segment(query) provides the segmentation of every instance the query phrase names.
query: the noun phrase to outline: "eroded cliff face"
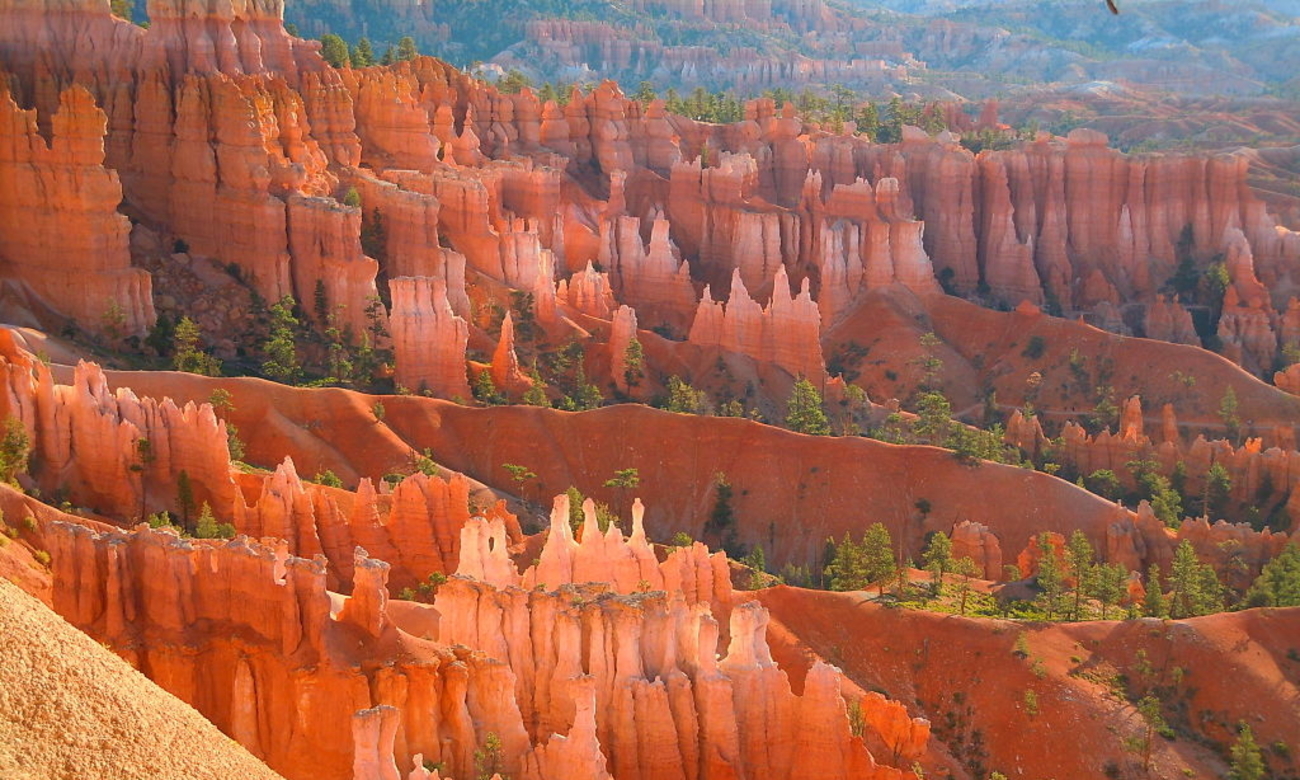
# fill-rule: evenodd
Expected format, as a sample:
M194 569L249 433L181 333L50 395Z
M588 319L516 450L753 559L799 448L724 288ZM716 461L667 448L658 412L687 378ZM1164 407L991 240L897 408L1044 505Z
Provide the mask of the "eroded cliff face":
M388 601L388 565L356 548L350 597L328 592L325 562L291 556L287 542L257 543L244 536L229 542L187 540L142 526L130 532L51 519L41 529L54 563L54 607L71 622L113 648L287 777L345 778L412 770L414 754L443 765L451 776L469 776L488 737L500 741L500 770L519 777L672 778L729 776L906 778L912 773L877 763L850 730L840 673L831 666L815 665L797 696L766 648L766 611L753 602L731 608L726 576L708 589L683 578L686 571L718 572L702 547L677 551L660 565L645 543L638 516L632 539L597 532L593 513L580 548L567 535L567 506L558 501L552 533L538 565L524 580L547 576L557 581L523 591L506 551L503 521L475 518L461 528L462 568L499 584L460 574L441 586L433 606ZM929 725L890 703L867 698L868 726L891 745L895 765L906 766L925 751ZM624 571L623 560L668 589L651 591L646 583L579 584L598 569ZM721 629L709 603L730 614L725 654L719 657ZM288 708L299 713L292 721L276 716ZM196 627L226 625L220 632Z
M143 334L155 321L150 278L145 271L131 268L128 241L130 225L126 217L116 212L123 196L118 174L105 166L104 140L107 118L88 91L77 85L59 93L57 112L52 116L48 142L38 125L36 110L20 110L7 86L0 89L0 215L0 274L22 282L58 313L77 321L83 328L117 338Z
M626 98L609 82L562 105L542 102L529 90L503 95L427 57L382 68L335 71L322 63L314 44L284 34L275 2L217 8L160 2L147 32L113 19L97 5L62 9L57 19L10 7L0 53L24 105L37 107L10 126L27 147L58 118L70 141L103 124L104 157L74 155L76 165L105 165L95 196L55 241L36 246L16 233L6 252L13 274L41 293L42 267L79 268L70 255L94 252L119 299L133 330L149 324L149 290L122 260L124 222L113 213L115 171L126 203L165 225L195 251L238 266L263 298L314 299L319 283L340 324L362 332L377 279L440 278L454 313L467 318L466 270L533 295L542 324L558 324L567 310L608 320L620 303L635 307L644 326L711 335L706 342L806 376L820 375L812 330L799 323L798 347L735 335L760 330L747 322L719 327L703 292L742 315L745 295L731 304L733 276L760 307L787 308L777 273L785 275L797 313L815 301L823 329L843 320L867 291L898 283L926 296L946 286L1015 304L1023 300L1085 314L1101 325L1187 343L1198 339L1186 306L1169 294L1168 283L1183 262L1196 274L1221 261L1230 282L1216 327L1226 355L1253 371L1264 372L1295 335L1285 316L1300 240L1274 222L1245 185L1246 160L1235 156L1125 158L1088 131L1032 143L1018 150L970 155L947 133L933 140L910 128L902 143L884 147L803 124L789 108L754 100L741 122L721 127L692 121ZM407 343L438 342L442 319L426 310L407 330ZM430 380L423 351L403 348L398 372ZM447 395L463 390L449 370L429 388ZM51 205L24 202L13 188L11 218ZM71 82L84 87L105 112L90 106L84 92L58 97ZM338 203L351 187L360 194L360 209ZM33 176L35 158L25 151L20 164ZM1119 308L1137 306L1142 316L1120 318Z
M1127 487L1134 487L1136 477L1131 464L1146 462L1155 472L1170 476L1180 472L1188 495L1209 496L1210 468L1219 466L1231 481L1231 493L1224 499L1295 511L1290 464L1300 455L1293 449L1274 446L1265 450L1260 439L1248 439L1240 448L1223 439L1208 441L1203 435L1188 443L1181 437L1172 405L1163 405L1158 443L1145 433L1146 422L1140 398L1134 396L1125 402L1117 434L1105 430L1091 437L1077 423L1067 422L1061 432L1059 457L1076 466L1079 474L1090 475L1099 470L1109 470ZM1182 519L1175 530L1159 520L1148 502L1142 501L1134 515L1117 508L1115 521L1106 528L1104 543L1108 560L1122 564L1131 571L1141 571L1155 563L1168 572L1176 546L1184 540L1190 541L1201 559L1214 564L1222 580L1235 588L1247 588L1264 565L1279 553L1289 540L1286 533L1231 523L1215 516ZM1046 443L1037 418L1027 419L1017 410L1008 423L1007 439L1034 453ZM1037 555L1031 544L1024 554ZM1206 506L1206 516L1214 510Z

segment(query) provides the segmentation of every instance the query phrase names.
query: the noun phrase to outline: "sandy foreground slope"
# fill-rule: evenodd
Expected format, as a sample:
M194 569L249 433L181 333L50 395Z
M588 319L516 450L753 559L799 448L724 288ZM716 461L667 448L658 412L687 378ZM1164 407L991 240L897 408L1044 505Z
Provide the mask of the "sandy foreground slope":
M0 726L0 776L9 780L54 780L58 778L156 778L274 780L280 777L186 704L171 695L7 580L0 579Z

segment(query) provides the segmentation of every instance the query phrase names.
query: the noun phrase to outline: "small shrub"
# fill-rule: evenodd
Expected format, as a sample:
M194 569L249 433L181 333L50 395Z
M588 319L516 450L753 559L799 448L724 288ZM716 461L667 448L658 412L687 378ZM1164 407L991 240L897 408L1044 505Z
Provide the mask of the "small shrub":
M693 545L695 540L686 532L682 531L676 533L671 540L670 545L674 547L688 547Z
M860 699L856 699L849 703L847 710L851 734L856 737L862 737L866 729L866 720Z
M343 488L342 480L331 470L326 470L316 474L314 481L320 485L338 488Z
M1039 704L1036 692L1027 688L1023 695L1023 699L1025 706L1026 712L1032 717L1036 716L1039 712Z
M33 552L33 558L43 566L49 567L51 561L51 556L47 551L41 550L37 550Z
M1046 341L1042 336L1034 335L1029 338L1026 348L1021 352L1022 356L1032 359L1038 359L1044 354L1046 347Z
M34 515L29 514L23 518L21 522L22 528L29 533L34 533L37 529L38 524Z

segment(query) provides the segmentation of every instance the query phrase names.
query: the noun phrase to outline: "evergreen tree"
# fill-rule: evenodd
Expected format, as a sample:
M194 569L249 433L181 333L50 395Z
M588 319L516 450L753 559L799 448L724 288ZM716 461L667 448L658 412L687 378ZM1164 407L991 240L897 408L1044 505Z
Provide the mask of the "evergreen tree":
M361 37L357 44L352 50L351 55L351 60L354 67L368 67L374 64L374 54L371 42L367 37Z
M196 521L193 536L200 539L229 539L235 537L235 530L233 525L228 523L221 523L216 520L209 505L206 501L202 506L199 517Z
M1148 581L1146 585L1146 594L1144 604L1144 611L1147 616L1161 618L1168 617L1169 613L1168 601L1164 592L1164 587L1161 581L1161 571L1158 564L1152 564L1148 571Z
M913 424L913 432L924 441L933 445L942 446L947 442L955 425L951 418L951 404L943 393L936 391L922 393L918 402L916 419Z
M398 51L395 45L390 45L386 47L379 64L386 66L392 65L397 59Z
M532 382L523 394L521 401L526 405L548 408L551 406L550 401L546 393L546 384L535 368L530 373L530 377Z
M1037 542L1039 552L1038 569L1035 580L1042 593L1042 604L1049 620L1054 618L1061 609L1061 601L1064 591L1064 579L1060 562L1057 557L1055 545L1052 544L1050 535L1045 532L1039 535Z
M336 68L350 67L352 63L347 44L339 35L328 33L321 37L321 55L327 63Z
M855 118L858 133L871 141L875 141L878 136L880 127L879 112L877 106L871 102L866 102L859 110Z
M1158 465L1150 460L1136 460L1128 462L1126 466L1133 475L1139 489L1140 497L1149 500L1154 513L1166 526L1176 527L1181 523L1183 512L1181 495L1174 489L1170 480L1157 472Z
M370 219L364 222L360 234L360 240L364 254L374 259L382 261L387 259L387 235L383 213L376 207L370 212Z
M630 387L637 387L644 376L644 348L638 339L632 338L625 349L623 357L625 366L624 375L625 383Z
M1280 554L1263 567L1261 574L1252 585L1245 598L1246 605L1250 607L1266 606L1273 607L1300 606L1300 543L1290 542Z
M1264 763L1262 753L1254 738L1252 730L1248 724L1242 722L1239 727L1239 734L1237 742L1231 749L1231 765L1228 777L1232 780L1262 780L1266 774L1266 767Z
M734 523L735 515L731 502L734 490L723 472L718 472L714 477L715 500L709 519L704 530L720 534Z
M1226 514L1229 507L1232 487L1232 478L1227 469L1220 463L1214 463L1207 472L1205 479L1205 488L1202 502L1204 515L1212 520L1218 518L1223 518Z
M474 398L485 405L499 405L504 404L508 401L503 394L497 388L489 370L483 368L474 378L471 388Z
M301 369L297 354L295 331L299 323L293 312L295 303L292 297L287 295L270 307L271 323L270 336L263 347L266 358L262 365L263 373L270 379L285 383L292 383L298 379L301 373Z
M188 530L190 515L194 507L194 496L192 483L186 470L181 470L177 477L177 504L181 515L182 527Z
M1128 573L1121 564L1101 564L1094 567L1091 577L1091 589L1090 594L1102 604L1102 620L1108 619L1108 612L1111 607L1118 605L1125 595Z
M637 488L640 484L639 470L635 468L626 468L616 470L611 478L602 483L604 487L618 490L622 508L631 510L627 499L628 492Z
M831 575L831 588L838 591L861 590L871 584L877 584L879 594L883 595L885 584L894 574L896 566L894 558L892 539L887 528L882 523L874 523L865 533L860 543L854 543L847 534L839 544L835 545L828 571Z
M642 80L639 84L637 90L631 97L645 106L657 99L657 95L651 82Z
M1229 438L1235 442L1239 438L1241 420L1238 414L1238 401L1235 391L1232 387L1228 387L1221 399L1218 412L1219 416L1225 427Z
M666 384L669 394L665 409L672 412L690 414L706 414L708 410L707 398L703 392L698 390L677 376L671 376Z
M974 560L964 556L953 561L953 573L958 577L956 586L959 600L959 614L965 616L969 595L972 589L972 578L977 577L982 573Z
M937 532L932 535L928 544L923 553L923 561L932 578L932 592L936 597L942 594L944 575L952 568L952 547L950 537L942 532Z
M786 423L788 428L797 432L813 435L829 435L831 431L828 419L822 407L822 398L816 387L807 378L800 378L795 384L787 405Z
M1223 588L1212 566L1200 562L1189 540L1183 540L1176 549L1171 567L1170 580L1170 615L1176 619L1208 614L1222 609Z
M538 479L538 475L524 466L517 464L505 463L501 466L511 475L511 479L519 485L520 494L527 498L525 494L527 483Z
M4 424L3 435L0 439L0 481L17 486L16 475L27 471L31 450L30 438L24 425L19 418L10 416L5 419Z
M196 323L188 317L183 317L175 326L173 337L173 366L174 370L209 376L218 376L220 373L221 361L203 351L199 346L200 332Z
M399 40L397 48L396 59L400 61L408 61L413 60L419 55L414 39L409 36L405 36Z
M1067 544L1066 555L1071 574L1075 581L1075 596L1072 614L1072 619L1077 620L1081 619L1082 600L1086 592L1090 590L1092 585L1091 578L1093 573L1094 553L1093 547L1083 532L1076 529L1072 534Z

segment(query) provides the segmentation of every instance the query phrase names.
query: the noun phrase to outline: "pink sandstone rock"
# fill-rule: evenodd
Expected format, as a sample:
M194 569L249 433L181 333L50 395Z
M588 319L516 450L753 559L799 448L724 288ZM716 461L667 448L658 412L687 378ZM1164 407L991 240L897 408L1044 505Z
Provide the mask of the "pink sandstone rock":
M454 313L448 300L446 282L442 279L422 277L405 277L391 280L390 287L393 303L390 315L390 326L396 363L396 378L399 383L414 390L426 389L440 397L471 398L465 367L465 352L468 339L468 326L465 320Z

